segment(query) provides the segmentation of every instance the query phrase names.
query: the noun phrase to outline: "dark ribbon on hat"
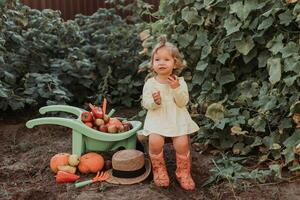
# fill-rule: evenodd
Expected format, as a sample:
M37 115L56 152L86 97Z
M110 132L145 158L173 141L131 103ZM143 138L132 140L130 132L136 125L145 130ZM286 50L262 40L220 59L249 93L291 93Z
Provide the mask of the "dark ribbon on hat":
M112 169L112 174L114 177L123 178L133 178L143 175L146 171L145 164L143 167L137 170L131 171L124 171L120 170Z

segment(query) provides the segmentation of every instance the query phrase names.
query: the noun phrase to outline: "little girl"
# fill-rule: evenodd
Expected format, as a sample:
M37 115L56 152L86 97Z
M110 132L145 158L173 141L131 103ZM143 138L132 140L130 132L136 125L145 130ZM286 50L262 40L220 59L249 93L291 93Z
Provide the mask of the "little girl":
M176 152L176 162L177 168L175 173L176 177L182 188L188 190L192 190L195 188L195 184L191 176L190 170L191 166L189 138L188 134L190 134L199 130L199 128L196 123L192 120L186 108L189 98L187 85L183 78L173 74L175 69L176 70L184 68L183 58L179 52L178 48L166 41L166 37L160 37L160 43L154 47L151 58L151 67L155 73L154 77L148 79L144 85L142 99L142 106L148 110L144 124L144 135L149 137L149 153L153 169L153 176L154 181L157 186L168 187L170 182L163 156L164 137L171 137L173 142L174 148Z

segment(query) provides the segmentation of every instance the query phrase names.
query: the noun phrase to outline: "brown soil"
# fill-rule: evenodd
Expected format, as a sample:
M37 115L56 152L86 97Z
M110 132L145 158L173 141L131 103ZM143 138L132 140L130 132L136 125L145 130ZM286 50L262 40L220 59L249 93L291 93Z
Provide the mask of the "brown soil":
M192 149L193 162L192 160L192 173L197 186L195 191L191 192L186 192L180 188L174 177L174 172L176 167L175 162L174 151L170 143L166 144L165 152L171 183L170 187L166 189L156 187L153 183L151 176L143 182L138 184L128 186L122 185L115 185L107 183L95 183L78 189L74 187L74 184L56 184L54 176L49 167L50 158L55 154L61 152L71 152L71 130L60 126L54 126L48 125L38 126L32 129L26 129L25 122L33 116L29 117L18 117L18 121L12 117L8 120L0 117L0 150L1 154L0 161L0 199L28 199L32 200L37 199L104 199L108 200L123 199L158 199L162 200L175 199L205 199L209 200L220 199L251 199L268 200L272 199L285 200L285 199L292 200L300 199L300 181L296 181L291 183L256 185L242 188L241 187L232 189L226 182L209 187L200 187L209 176L209 171L212 166L211 162L212 156L200 154ZM90 179L94 174L88 175L81 175L81 181ZM124 116L129 116L136 113L125 111Z

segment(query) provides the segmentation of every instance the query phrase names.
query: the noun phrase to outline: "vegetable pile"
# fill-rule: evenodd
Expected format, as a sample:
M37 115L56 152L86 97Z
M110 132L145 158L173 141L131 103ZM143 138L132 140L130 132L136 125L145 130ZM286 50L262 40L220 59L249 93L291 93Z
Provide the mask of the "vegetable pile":
M99 154L94 152L90 152L81 156L75 155L77 154L62 153L58 153L53 156L50 161L50 167L52 171L56 174L56 182L59 183L67 183L74 182L80 178L80 176L76 175L77 168L79 169L80 173L85 174L92 173L96 173L102 170L103 169L108 169L112 166L108 164L112 161L108 160L105 161L103 157Z
M88 111L82 113L81 115L81 119L85 124L91 128L92 128L101 132L108 133L120 133L128 131L132 129L133 127L131 123L125 120L122 120L122 121L117 118L110 117L109 115L105 114L106 112L106 107L107 103L106 99L104 99L103 106L102 108L94 105L93 104L89 104L89 106L91 110L90 112Z

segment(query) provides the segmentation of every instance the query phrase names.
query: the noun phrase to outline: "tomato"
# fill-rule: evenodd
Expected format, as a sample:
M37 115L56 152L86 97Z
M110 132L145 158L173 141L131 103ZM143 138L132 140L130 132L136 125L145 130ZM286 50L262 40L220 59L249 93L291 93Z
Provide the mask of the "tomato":
M91 122L93 120L93 116L92 113L85 111L87 112L83 112L81 115L81 120L84 122Z
M85 125L90 126L88 127L93 128L93 124L90 122L85 122Z

